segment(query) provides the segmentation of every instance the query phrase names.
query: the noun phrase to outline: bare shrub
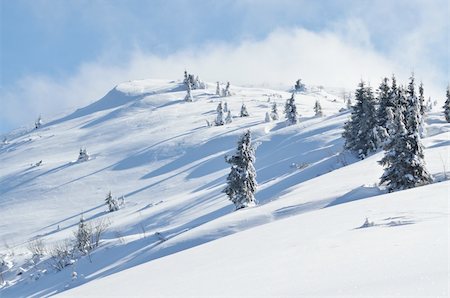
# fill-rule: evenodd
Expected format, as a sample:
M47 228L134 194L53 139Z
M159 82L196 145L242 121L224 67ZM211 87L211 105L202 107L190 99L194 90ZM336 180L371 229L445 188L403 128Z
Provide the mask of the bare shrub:
M30 251L34 258L35 255L36 256L38 257L43 256L45 255L47 251L44 241L41 239L36 239L29 241L27 245L27 249Z
M74 252L70 241L66 239L66 240L55 243L51 248L49 252L51 257L50 258L50 263L52 267L59 271L63 270L66 266L70 265L74 262L73 261Z

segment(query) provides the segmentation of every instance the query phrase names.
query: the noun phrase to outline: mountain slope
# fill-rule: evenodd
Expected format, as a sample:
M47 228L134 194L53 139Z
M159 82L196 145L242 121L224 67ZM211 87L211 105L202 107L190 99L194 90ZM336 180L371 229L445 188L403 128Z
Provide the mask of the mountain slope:
M448 224L448 181L406 192L382 196L368 200L356 201L384 194L376 185L383 170L377 163L382 157L382 151L360 162L342 150L342 126L349 116L348 111L338 112L344 104L342 100L320 89L296 96L298 109L302 117L299 125L287 127L283 120L265 123L264 116L275 100L281 112L288 93L274 90L232 87L233 96L219 99L213 94L214 86L209 84L209 89L193 91L194 103L184 102L183 84L174 81L144 80L124 83L117 86L102 99L63 118L49 122L39 129L8 136L8 143L0 147L0 218L4 219L0 226L1 240L6 244L2 251L12 266L5 275L9 282L0 292L6 297L25 296L46 296L108 275L122 277L123 270L145 263L131 271L138 275L151 270L156 261L164 267L172 265L172 258L183 258L183 262L191 262L190 254L208 254L225 253L224 248L230 246L238 250L242 241L247 250L252 251L251 243L262 249L247 261L256 266L261 257L275 267L278 257L264 257L271 249L250 236L255 231L262 238L285 244L278 247L278 254L292 246L306 245L304 249L323 248L325 256L334 252L321 246L321 234L337 241L337 236L362 224L366 215L383 222L373 210L387 208L388 217L398 217L403 211L415 224L396 226L392 237L403 235L400 229L408 229L412 238L423 239L423 234L432 231L443 232L443 222ZM38 271L46 267L45 259L36 266L26 263L30 256L26 252L27 240L35 238L43 239L50 246L56 241L71 237L82 213L87 220L108 219L112 223L99 248L92 255L92 263L85 257L59 273L48 272L33 282ZM259 186L256 197L259 202L257 207L236 212L222 192L229 167L224 161L224 155L234 152L238 136L246 129L250 129L258 146L256 167ZM429 137L424 140L427 166L438 182L444 180L449 164L449 127L438 113L430 113L428 121ZM216 106L220 100L225 100L235 116L245 101L251 117L234 117L233 123L217 127L207 127L205 122L214 120ZM110 189L114 196L125 195L125 207L109 214L103 200ZM436 271L432 262L421 268L424 276L437 275L437 281L432 287L433 293L442 293L444 271ZM369 233L368 255L379 258L385 249L375 245L384 232ZM311 242L284 243L283 238L297 232L297 224L299 233L311 233ZM448 229L446 237L440 238L435 258L448 265L448 256L441 249L448 241ZM404 260L409 264L422 255L424 247L418 245ZM81 163L75 161L82 145L91 154L91 160ZM325 117L313 117L313 105L317 98L324 108ZM435 220L414 212L424 208L441 215ZM232 234L236 235L224 238L223 249L213 249L222 242L201 245ZM161 275L160 285L165 285L171 278L171 270ZM320 224L328 215L337 229ZM82 294L96 293L94 281ZM408 238L400 248L415 246L415 242ZM351 244L358 245L361 239L350 233ZM220 268L207 268L204 273L215 275ZM281 283L274 291L288 294ZM380 289L386 289L393 284L381 281ZM383 203L391 199L396 202L395 208ZM432 196L437 205L429 203L424 196ZM395 249L387 258L391 261L398 254ZM223 261L238 262L240 259L223 257ZM72 271L76 271L79 278L71 282ZM417 274L401 280L410 281L419 278ZM139 288L127 288L130 294L138 293ZM298 289L288 282L293 295ZM404 193L411 194L411 200L403 199ZM387 241L388 251L396 242ZM398 293L407 293L405 288L399 286ZM205 287L205 295L216 291ZM392 275L399 278L403 276L396 270ZM171 294L160 287L159 294ZM193 296L200 289L192 286ZM364 261L356 259L354 267ZM16 275L21 265L23 274ZM372 231L388 231L374 227ZM327 278L313 282L329 282ZM33 166L41 160L42 166ZM178 252L195 247L182 254ZM292 252L286 255L295 258Z

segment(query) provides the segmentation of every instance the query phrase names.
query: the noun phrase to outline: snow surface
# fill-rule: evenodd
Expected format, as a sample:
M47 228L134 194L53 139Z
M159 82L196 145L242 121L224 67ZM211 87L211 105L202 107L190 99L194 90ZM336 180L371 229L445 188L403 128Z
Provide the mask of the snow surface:
M445 297L449 296L449 211L450 127L438 110L429 114L425 154L428 168L435 178L434 184L388 195L376 185L383 170L377 163L383 155L382 151L360 161L343 151L342 126L349 116L349 111L337 112L346 105L341 98L318 88L296 96L297 109L301 117L299 124L288 127L280 113L280 121L265 122L265 115L275 100L281 112L289 92L231 86L232 97L220 98L215 96L215 84L210 84L207 90L192 90L193 103L184 102L185 89L180 81L143 80L121 83L101 99L62 118L49 121L37 130L21 130L7 135L7 144L0 145L0 252L9 267L3 274L7 281L0 289L0 297L43 297L55 294L74 297L97 296L353 296L422 296ZM72 237L82 213L87 220L106 218L112 222L99 247L91 254L92 264L86 256L57 273L49 267L45 258L31 262L27 244L30 239L43 239L49 247L56 241ZM234 152L238 136L250 128L257 144L256 165L258 185L257 207L236 211L222 192L229 169L223 156ZM234 118L232 123L217 127L207 127L206 120L213 122L217 103L226 100ZM117 212L108 213L103 199L110 190L115 198L125 194L125 206ZM86 148L90 156L87 162L76 162L80 147ZM313 105L320 99L325 117L314 117ZM247 105L250 117L237 117L243 102ZM360 228L367 217L373 226Z

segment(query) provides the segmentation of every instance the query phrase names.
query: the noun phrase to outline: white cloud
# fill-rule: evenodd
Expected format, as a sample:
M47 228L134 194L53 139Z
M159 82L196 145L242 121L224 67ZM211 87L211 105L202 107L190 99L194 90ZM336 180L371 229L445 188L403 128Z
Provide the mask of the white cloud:
M38 114L42 113L44 118L67 109L80 107L98 99L120 82L133 79L152 78L180 79L185 68L208 81L230 81L234 84L257 85L268 84L272 86L292 84L297 78L301 78L308 84L354 88L360 79L369 80L375 88L383 77L396 73L403 82L413 69L419 79L423 79L426 92L433 96L439 96L446 86L434 85L435 78L441 75L415 56L413 50L409 48L408 55L414 56L411 60L397 59L393 54L383 55L376 51L370 41L370 36L363 23L357 20L352 20L340 25L336 24L336 30L330 31L314 32L302 29L276 30L263 40L257 41L244 41L237 45L221 44L210 44L180 51L165 57L160 57L135 48L128 59L119 65L110 65L102 60L84 64L70 77L54 79L37 75L24 78L8 91L2 91L3 102L0 117L16 126L25 123L32 123ZM421 49L420 43L415 47Z

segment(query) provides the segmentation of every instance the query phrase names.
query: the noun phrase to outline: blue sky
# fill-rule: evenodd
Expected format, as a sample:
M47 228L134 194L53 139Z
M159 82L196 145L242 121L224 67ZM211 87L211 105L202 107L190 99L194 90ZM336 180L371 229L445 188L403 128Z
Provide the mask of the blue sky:
M120 81L146 77L178 79L184 68L193 69L204 79L212 81L227 79L243 84L263 84L278 78L289 83L298 76L308 78L311 83L352 87L361 78L373 80L372 84L376 86L381 76L395 72L405 76L412 71L428 84L431 95L435 96L448 84L449 38L449 5L447 0L371 1L357 0L325 1L300 0L256 1L252 0L230 1L205 1L93 0L89 1L25 0L1 0L1 21L0 134L22 125L30 125L39 114L43 114L44 119L86 104L100 97ZM267 76L259 74L258 61L263 61L261 68L267 70ZM242 68L241 74L232 73L236 68ZM351 57L356 55L359 62L354 64ZM269 69L275 69L272 77Z

